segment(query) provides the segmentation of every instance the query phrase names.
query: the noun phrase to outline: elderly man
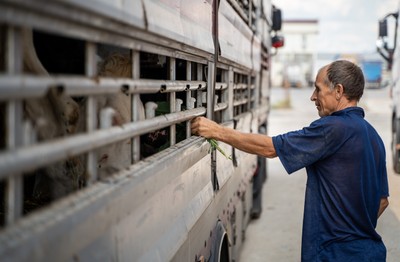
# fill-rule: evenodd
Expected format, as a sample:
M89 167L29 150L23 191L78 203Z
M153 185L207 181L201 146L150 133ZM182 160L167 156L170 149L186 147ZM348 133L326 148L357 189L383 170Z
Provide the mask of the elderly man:
M363 94L364 86L364 78L361 69L350 61L340 60L325 66L319 70L311 99L315 104L320 118L301 130L291 132L273 137L257 134L242 133L220 125L203 117L198 117L192 120L192 133L200 136L217 139L243 151L270 158L278 156L289 175L305 166L308 176L305 200L302 243L302 261L386 261L386 249L379 234L375 230L378 218L388 205L388 187L384 144L375 130L364 118L364 110L356 105Z

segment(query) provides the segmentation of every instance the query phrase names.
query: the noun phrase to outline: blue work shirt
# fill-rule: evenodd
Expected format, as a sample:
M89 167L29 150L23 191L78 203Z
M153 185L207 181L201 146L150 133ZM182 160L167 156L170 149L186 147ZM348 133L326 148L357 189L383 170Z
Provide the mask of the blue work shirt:
M291 132L273 137L273 143L277 154L284 167L289 174L305 167L308 174L305 199L302 243L302 261L319 261L318 257L325 248L334 243L363 239L375 240L381 243L381 236L376 232L377 218L381 198L389 196L384 145L376 130L364 119L364 110L359 107L350 107L314 121L310 126L298 131ZM346 257L346 253L340 255Z

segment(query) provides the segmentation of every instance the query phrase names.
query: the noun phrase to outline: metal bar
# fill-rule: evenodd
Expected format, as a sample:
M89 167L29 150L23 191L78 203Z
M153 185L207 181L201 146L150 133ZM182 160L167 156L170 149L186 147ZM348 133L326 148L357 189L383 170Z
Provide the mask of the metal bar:
M89 134L96 130L97 124L97 100L95 96L88 96L86 103L87 108L86 113L86 132ZM94 77L97 73L96 62L96 45L91 42L87 42L86 47L85 68L86 76L90 77ZM86 164L87 172L87 184L89 185L94 183L97 179L97 156L95 151L89 151L87 154L87 160Z
M15 223L16 220L22 216L23 187L22 180L22 175L18 172L10 172L8 175L6 185L6 205L5 212L6 214L5 221L7 225ZM6 105L7 122L6 126L7 134L7 149L11 151L18 149L21 145L23 138L22 130L23 112L22 100L10 100ZM6 69L8 74L19 74L22 70L22 40L20 31L15 28L9 27L7 28L6 45Z
M95 129L95 128L94 124L97 118L96 116L97 106L95 97L89 96L86 102L87 108L86 112L87 134L91 134ZM87 173L86 171L87 177L87 184L89 185L95 183L93 182L97 180L97 156L95 151L91 151L87 153L87 160L86 165Z
M243 89L247 89L248 85L247 83L236 83L233 88L233 89L237 90L241 89L245 90Z
M239 100L236 100L233 102L233 106L236 106L234 107L239 106L245 104L247 104L248 100L249 99L243 98Z
M213 115L214 109L213 110L214 104L214 89L215 85L214 80L214 69L215 71L214 63L210 62L208 64L208 70L207 83L208 81L207 90L207 118L213 119Z
M17 219L21 217L22 213L22 196L23 192L22 183L22 177L21 172L13 172L7 174L6 195L6 224L9 225L14 223ZM11 152L17 149L20 145L22 136L21 132L22 128L22 101L9 101L7 104L7 149Z
M197 64L197 79L199 80L203 80L203 65L201 64ZM200 89L197 93L196 103L196 107L201 107L202 105L202 95L203 91L201 90Z
M169 71L170 69L170 80L173 80L173 82L176 78L176 59L174 58L170 58ZM175 112L176 108L176 94L175 92L171 92L169 96L170 104L170 113ZM176 127L175 125L171 125L170 128L170 146L174 145L176 142Z
M227 83L227 90L224 90L222 95L223 97L223 101L227 103L228 107L226 111L225 109L222 114L223 122L231 120L233 117L233 92L233 72L231 68L230 68L226 71L224 71L224 82Z
M215 85L215 89L218 90L224 90L228 88L228 83L221 82L217 82Z
M28 147L9 152L0 153L0 179L7 177L9 174L27 172L66 158L84 153L109 144L117 142L137 136L178 123L189 120L197 116L204 115L206 111L204 107L159 116L139 122L129 123L119 126L114 126L108 129L95 131L90 134L81 134L61 139L57 139Z
M228 0L228 1L235 10L246 23L249 23L248 13L247 15L246 13L235 0Z
M186 80L188 81L167 81L163 84L161 84L161 88L160 92L162 93L171 92L183 91L192 90L204 90L206 87L206 82L200 81L192 81Z
M141 118L140 113L144 113L144 108L142 103L140 99L140 95L138 94L132 94L131 97L131 118L133 122L141 121L140 116ZM140 138L141 137L137 136L131 139L131 164L133 164L139 161L140 159ZM132 76L134 80L140 78L140 53L137 51L132 51Z
M150 93L156 93L160 92L162 88L166 89L162 92L171 92L189 90L204 90L207 84L203 81L180 81L154 80L119 78L120 79L104 78L72 77L57 77L59 76L50 77L23 75L14 76L0 75L0 100L31 98L44 96L50 87L54 87L61 88L67 95L76 96L80 96L98 94L107 94L118 93L124 87L127 93L133 94Z
M217 103L214 108L214 112L216 112L221 111L228 108L228 104L226 103Z
M247 107L246 111L249 111L251 108L251 101L252 97L251 86L251 76L246 76L247 80L247 89L246 91L248 100Z
M188 61L187 60L186 67L186 80L191 80L192 78L191 70L192 68L192 63ZM192 107L191 103L192 95L190 90L187 90L186 95L186 108L188 108L188 109ZM186 138L189 138L191 135L191 126L190 121L187 121L186 124Z

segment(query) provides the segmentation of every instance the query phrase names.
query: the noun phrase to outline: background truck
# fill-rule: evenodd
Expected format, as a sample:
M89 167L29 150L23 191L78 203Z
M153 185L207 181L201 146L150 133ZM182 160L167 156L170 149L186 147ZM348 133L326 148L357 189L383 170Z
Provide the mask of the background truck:
M365 81L365 87L368 88L380 88L382 83L382 61L378 60L362 60L360 63L361 69L363 70Z
M388 64L388 68L391 72L390 84L392 101L392 135L391 152L393 160L393 168L396 173L400 173L400 80L400 51L398 47L398 34L399 26L398 28L399 10L388 14L383 18L379 22L378 51Z
M254 0L163 0L137 0L115 1L93 0L1 0L0 5L0 242L0 261L237 261L250 215L258 216L262 210L251 210L260 200L262 184L266 177L265 159L239 151L223 143L218 144L233 160L225 158L203 138L190 135L190 119L203 115L223 125L245 132L266 133L268 122L270 88L271 56L283 42L278 33L281 22L281 12L268 1Z

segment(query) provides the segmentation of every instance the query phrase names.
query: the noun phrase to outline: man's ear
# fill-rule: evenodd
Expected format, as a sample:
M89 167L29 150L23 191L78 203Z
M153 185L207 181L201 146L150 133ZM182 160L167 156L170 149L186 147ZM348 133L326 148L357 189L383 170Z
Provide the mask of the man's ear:
M335 95L337 99L339 99L343 96L344 92L344 88L342 84L337 84L335 87Z

